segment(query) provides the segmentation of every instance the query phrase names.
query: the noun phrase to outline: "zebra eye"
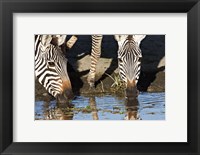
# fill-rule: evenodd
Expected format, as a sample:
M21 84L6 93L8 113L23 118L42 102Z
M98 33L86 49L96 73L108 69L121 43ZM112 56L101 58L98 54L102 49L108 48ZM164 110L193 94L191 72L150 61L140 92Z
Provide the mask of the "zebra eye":
M119 63L122 63L122 59L120 58L118 58Z
M48 52L50 48L49 46L48 46L43 48L45 48L45 50L43 51Z
M55 63L50 61L49 60L48 64L50 67L54 67L55 65Z

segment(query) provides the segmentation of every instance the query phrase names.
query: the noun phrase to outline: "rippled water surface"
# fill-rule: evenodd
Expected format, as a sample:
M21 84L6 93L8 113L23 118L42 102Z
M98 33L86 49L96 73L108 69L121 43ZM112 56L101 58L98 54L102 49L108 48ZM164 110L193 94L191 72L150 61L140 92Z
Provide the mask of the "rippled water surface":
M129 119L136 120L165 120L165 92L162 93L140 93L137 100L126 99L110 95L98 96L77 96L72 102L73 106L72 108L58 107L57 108L56 101L52 101L48 103L43 101L35 101L35 119L38 120L125 120Z

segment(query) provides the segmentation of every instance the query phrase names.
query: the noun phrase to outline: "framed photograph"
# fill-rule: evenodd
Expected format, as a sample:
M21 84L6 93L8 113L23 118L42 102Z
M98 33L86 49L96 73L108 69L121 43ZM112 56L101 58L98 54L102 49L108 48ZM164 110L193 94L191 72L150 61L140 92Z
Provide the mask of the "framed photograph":
M199 0L188 1L184 0L175 1L165 0L151 1L120 0L96 1L45 0L41 1L35 0L1 0L0 5L0 35L0 75L0 106L0 134L0 147L1 154L95 154L186 154L200 154L199 99L199 69L198 65L199 57L199 50L200 4Z

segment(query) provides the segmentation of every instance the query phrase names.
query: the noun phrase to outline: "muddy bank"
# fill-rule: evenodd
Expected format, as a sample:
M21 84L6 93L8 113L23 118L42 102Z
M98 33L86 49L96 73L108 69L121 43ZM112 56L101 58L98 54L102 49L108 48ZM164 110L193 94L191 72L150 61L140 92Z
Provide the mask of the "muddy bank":
M81 94L96 93L112 93L123 94L124 92L125 87L123 83L121 82L118 74L114 73L112 75L106 76L102 79L102 76L98 75L97 76L96 88L94 90L90 90L89 86L86 81L87 80L86 77L80 78L84 81L85 81L82 88L80 88L80 92ZM153 82L149 81L145 83L148 83L148 86L140 85L140 82L137 87L140 91L151 92L164 92L165 90L165 72L161 72L157 73ZM150 74L151 77L151 73L146 73L149 74Z
M103 67L103 64L104 60L99 60L100 65L98 65L100 69L98 70L103 70L102 72L98 71L97 72L95 85L95 89L91 91L87 82L87 76L89 75L84 73L88 73L89 69L81 72L69 72L69 74L74 92L82 94L85 93L123 93L124 88L125 88L123 83L121 82L118 71L118 68L116 69L110 74L109 69L110 71L112 67L108 69L108 67ZM151 92L161 92L165 91L165 72L161 71L159 72L142 72L137 86L140 91ZM115 66L114 64L111 65L115 68L116 62Z

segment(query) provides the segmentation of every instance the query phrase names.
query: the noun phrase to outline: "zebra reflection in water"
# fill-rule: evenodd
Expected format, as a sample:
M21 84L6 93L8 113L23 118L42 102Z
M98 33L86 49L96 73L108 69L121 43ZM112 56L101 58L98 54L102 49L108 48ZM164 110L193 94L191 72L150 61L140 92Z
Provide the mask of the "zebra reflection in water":
M99 120L97 107L96 104L96 100L94 96L93 96L89 98L89 104L91 108L91 111L93 120Z
M134 98L136 99L131 98L127 98L125 101L125 115L124 119L127 120L140 120L139 114L138 112L139 106L138 108L139 104L138 99ZM95 120L99 120L98 111L98 109L96 105L96 100L94 96L93 96L89 98L89 104L91 108L92 114L92 119Z
M139 111L138 113L139 105L138 99L128 98L126 98L125 105L126 112L125 119L126 120L141 120L141 118L139 116Z
M43 113L43 118L46 120L72 120L74 115L73 111L69 108L65 107L57 106L52 107L50 103L50 101L46 101L44 102Z
M74 105L71 107L66 107L60 106L53 101L45 101L42 106L41 113L40 112L35 115L45 120L77 120L77 118L81 118L84 120L108 120L108 116L112 116L109 118L115 118L116 115L118 119L114 119L117 120L141 120L139 116L139 110L138 108L139 104L137 99L128 99L124 100L124 107L118 106L120 107L113 106L112 110L108 108L109 109L103 108L102 110L102 106L105 104L106 106L106 103L102 103L102 105L97 105L95 96L90 96L88 99L88 105L85 107L77 107ZM85 108L88 107L90 108Z
M136 99L131 98L127 98L125 101L125 115L124 120L140 120L139 114L138 112L139 106L138 108L139 104L138 99L134 98ZM89 104L91 108L92 118L94 120L99 120L98 111L99 111L96 105L96 100L94 96L90 96L92 97L89 97Z

